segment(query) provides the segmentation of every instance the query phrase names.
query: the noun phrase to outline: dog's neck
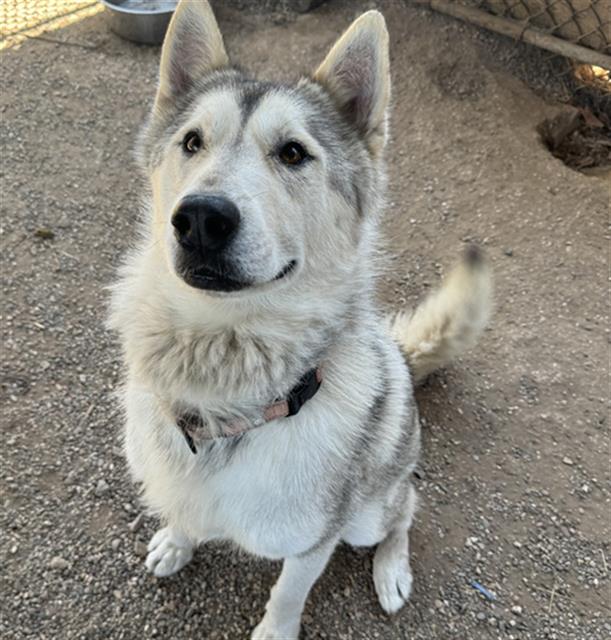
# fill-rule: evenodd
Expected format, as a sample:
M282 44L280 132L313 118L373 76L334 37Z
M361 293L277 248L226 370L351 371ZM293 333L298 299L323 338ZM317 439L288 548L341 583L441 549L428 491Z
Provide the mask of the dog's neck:
M363 288L355 286L354 293L342 299L329 291L319 303L309 295L297 300L279 292L267 301L230 300L211 298L200 292L179 286L167 271L156 273L154 278L137 276L143 269L134 269L131 277L140 281L130 283L130 277L124 278L121 286L129 289L129 295L122 296L120 287L114 297L114 326L120 329L132 377L172 404L176 402L204 402L213 410L226 410L228 401L236 403L236 410L246 410L287 394L305 372L322 364L329 350L360 308L359 300L364 294Z

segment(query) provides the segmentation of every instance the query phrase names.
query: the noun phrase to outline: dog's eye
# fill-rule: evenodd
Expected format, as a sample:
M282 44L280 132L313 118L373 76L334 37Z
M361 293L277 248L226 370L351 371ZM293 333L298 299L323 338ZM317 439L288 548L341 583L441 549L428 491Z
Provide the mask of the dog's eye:
M187 154L192 155L198 152L202 148L203 144L202 139L200 135L197 131L190 131L184 136L182 144L183 149Z
M302 145L294 141L290 141L282 146L278 154L280 159L285 165L296 166L301 164L309 157L306 151Z

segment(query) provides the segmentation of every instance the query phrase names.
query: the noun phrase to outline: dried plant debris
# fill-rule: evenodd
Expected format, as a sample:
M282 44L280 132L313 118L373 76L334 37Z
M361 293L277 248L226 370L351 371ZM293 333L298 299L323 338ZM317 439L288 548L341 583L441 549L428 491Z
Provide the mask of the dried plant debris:
M35 237L36 237L42 240L51 240L55 238L55 232L47 227L41 227L36 229L34 233Z
M561 160L569 167L579 170L587 170L597 168L611 168L611 114L603 112L595 113L588 107L569 107L554 117L543 121L538 127L538 131L544 143L553 155Z

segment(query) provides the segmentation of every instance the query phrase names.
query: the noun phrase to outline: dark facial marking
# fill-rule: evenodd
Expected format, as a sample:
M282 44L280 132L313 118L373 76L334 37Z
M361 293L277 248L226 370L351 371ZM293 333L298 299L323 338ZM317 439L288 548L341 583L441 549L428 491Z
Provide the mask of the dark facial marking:
M223 88L239 90L255 83L250 77L238 68L232 68L214 72L195 81L189 91L172 102L165 105L161 112L152 112L147 123L140 135L140 149L138 154L141 163L151 169L160 163L170 138L183 127L191 115L192 108L204 94Z
M262 98L268 91L270 87L267 85L254 82L250 85L245 86L242 91L239 103L242 117L241 120L241 127L244 128L247 122L254 112L259 104Z

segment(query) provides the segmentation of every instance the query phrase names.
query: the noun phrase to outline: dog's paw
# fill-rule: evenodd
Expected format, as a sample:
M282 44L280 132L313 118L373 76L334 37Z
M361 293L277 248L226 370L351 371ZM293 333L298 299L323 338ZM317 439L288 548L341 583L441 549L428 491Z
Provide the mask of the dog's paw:
M252 633L251 640L297 640L299 635L300 624L299 620L281 624L277 621L273 620L269 614L266 614L262 620Z
M148 545L148 554L145 563L147 569L157 577L165 577L177 572L187 564L192 559L193 553L193 548L191 542L183 535L173 530L169 527L164 527L155 533Z
M376 557L374 560L374 567L373 576L376 591L380 604L386 613L392 614L398 611L408 600L411 592L412 584L412 575L408 559L404 557Z

